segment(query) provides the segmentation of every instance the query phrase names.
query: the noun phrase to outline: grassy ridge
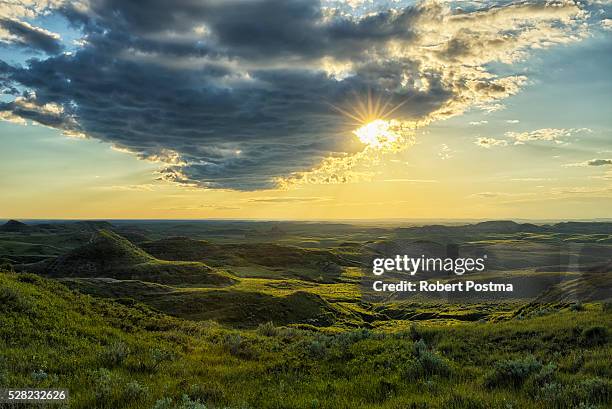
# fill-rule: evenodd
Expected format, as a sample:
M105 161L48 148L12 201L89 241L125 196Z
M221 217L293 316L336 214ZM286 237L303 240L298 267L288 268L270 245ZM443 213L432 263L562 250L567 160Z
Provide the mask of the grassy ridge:
M108 230L100 230L92 235L90 241L86 244L76 248L61 256L32 264L20 265L19 269L38 273L53 277L103 277L132 280L140 280L165 284L197 284L219 286L232 284L236 281L231 275L223 271L214 269L201 262L181 261L169 261L159 260L149 254L123 237Z
M124 305L79 294L54 281L33 275L0 272L0 384L21 387L68 387L71 393L70 407L78 408L392 408L605 408L612 402L612 377L610 333L612 326L612 312L598 303L572 309L526 310L514 319L495 323L425 324L417 326L398 321L386 331L357 330L353 331L280 328L265 323L256 330L228 330L209 322L191 322L169 317L139 305Z

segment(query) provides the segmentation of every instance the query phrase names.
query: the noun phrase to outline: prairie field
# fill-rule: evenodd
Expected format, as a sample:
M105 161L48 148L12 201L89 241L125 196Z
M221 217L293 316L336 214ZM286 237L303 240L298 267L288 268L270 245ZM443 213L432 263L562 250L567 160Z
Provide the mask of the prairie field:
M608 222L544 225L490 222L461 226L382 225L281 222L110 222L12 223L0 231L0 386L69 389L68 408L605 408L612 405L611 287L612 233ZM444 297L427 295L375 297L368 290L371 258L404 254L445 255L449 248L463 256L488 254L487 270L462 277L479 282L506 280L515 283L516 290L512 297ZM432 274L426 277L454 283L458 277Z

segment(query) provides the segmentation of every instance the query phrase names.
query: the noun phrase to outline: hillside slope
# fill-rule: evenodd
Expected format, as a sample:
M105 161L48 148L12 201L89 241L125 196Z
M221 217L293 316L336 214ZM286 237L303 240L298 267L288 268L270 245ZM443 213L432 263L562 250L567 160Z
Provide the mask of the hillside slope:
M497 323L396 327L389 332L358 330L326 333L265 325L254 331L231 331L210 323L194 323L171 318L138 305L129 306L81 295L56 282L35 275L0 272L0 384L23 388L67 388L70 392L70 407L77 409L147 409L224 408L229 409L396 408L465 409L503 408L542 409L605 408L612 402L612 377L610 333L612 314L598 306L590 306L582 311L549 311L546 315Z
M88 243L71 251L64 255L36 263L16 266L18 270L34 272L52 277L105 277L129 280L139 280L169 284L229 285L236 281L228 273L214 269L200 262L165 261L156 259L126 239L108 230L100 230L92 235Z

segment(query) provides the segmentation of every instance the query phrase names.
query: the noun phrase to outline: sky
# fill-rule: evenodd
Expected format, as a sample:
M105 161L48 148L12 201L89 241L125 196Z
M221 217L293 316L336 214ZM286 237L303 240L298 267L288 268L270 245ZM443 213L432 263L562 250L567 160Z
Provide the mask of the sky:
M263 219L589 219L612 218L612 1L474 1L280 0L124 1L9 0L0 4L0 218L196 219L201 218Z

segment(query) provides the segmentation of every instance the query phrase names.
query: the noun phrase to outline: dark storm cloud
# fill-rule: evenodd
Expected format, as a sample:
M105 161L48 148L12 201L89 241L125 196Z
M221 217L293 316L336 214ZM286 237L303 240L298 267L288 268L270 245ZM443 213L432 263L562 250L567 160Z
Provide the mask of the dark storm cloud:
M380 12L361 17L349 16L323 8L317 0L210 0L148 1L102 0L92 1L87 9L66 3L57 11L83 33L83 46L72 53L60 53L59 43L42 35L43 31L28 30L5 19L3 26L26 44L55 55L45 59L32 59L24 68L0 64L0 84L10 93L26 88L32 93L0 106L0 110L73 133L81 133L135 153L140 158L164 162L160 178L205 187L251 190L272 187L274 179L313 168L326 157L343 155L362 149L351 140L349 122L331 106L343 106L368 92L380 96L390 106L402 106L393 113L396 118L423 118L443 108L451 113L453 100L467 105L474 94L500 95L511 92L487 77L470 89L475 74L471 72L469 82L461 77L462 64L445 81L441 67L422 67L417 56L389 55L386 46L391 42L407 45L420 38L412 26L426 13L440 13L437 5L430 4ZM333 58L333 63L348 66L349 75L334 77L323 69L323 58Z
M57 54L61 52L63 48L58 36L51 33L46 30L35 27L27 23L12 19L0 18L0 27L4 29L13 36L15 37L9 44L17 45L23 47L29 48L36 51L43 51L49 54Z

